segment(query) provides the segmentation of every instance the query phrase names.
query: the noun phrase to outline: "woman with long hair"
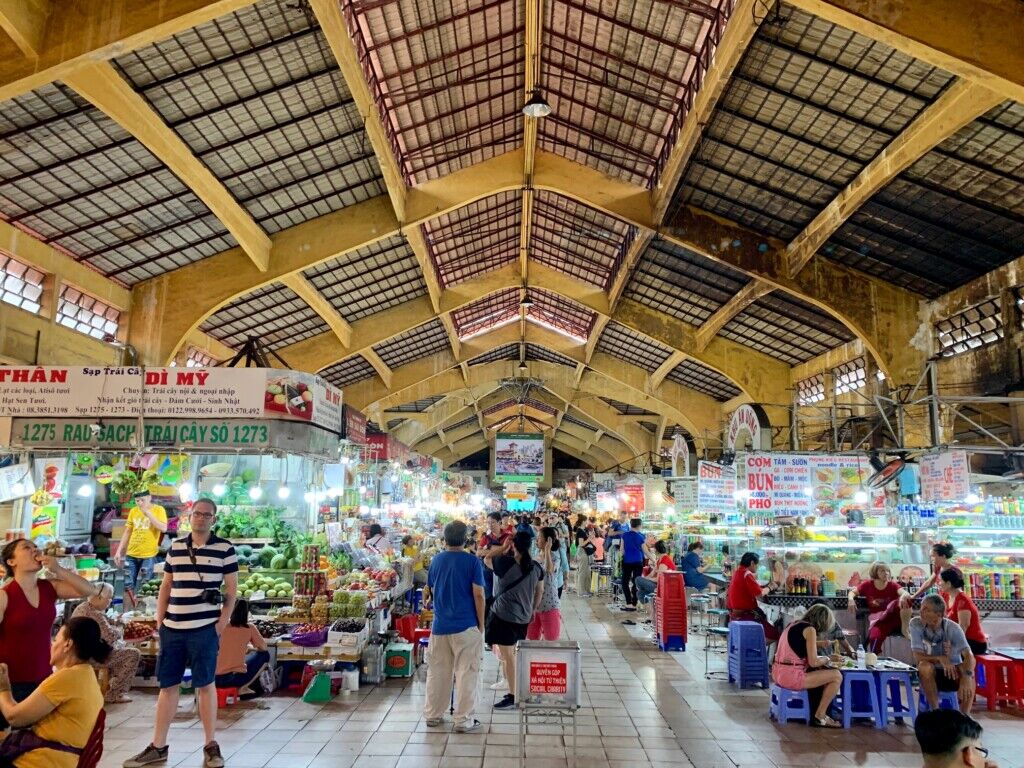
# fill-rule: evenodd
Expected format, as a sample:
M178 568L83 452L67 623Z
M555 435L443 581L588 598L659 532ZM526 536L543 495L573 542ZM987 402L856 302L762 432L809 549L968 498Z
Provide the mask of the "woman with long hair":
M0 559L9 580L0 590L0 661L7 663L12 695L15 701L23 701L51 672L49 653L52 627L55 619L57 599L73 599L98 595L103 587L85 580L73 571L60 567L54 557L42 554L32 540L20 539L6 544L0 552ZM44 566L50 576L46 579L39 578ZM6 724L0 716L0 730L6 729Z
M123 639L123 630L108 619L105 613L111 604L114 591L112 585L105 583L101 585L101 592L78 605L73 612L73 617L87 617L95 621L100 628L103 640L112 647L112 651L106 663L108 674L108 687L104 701L111 703L126 703L132 700L127 694L133 683L141 658L141 650L125 643Z
M0 664L0 710L7 722L16 728L0 745L0 768L76 768L79 756L89 739L103 705L103 697L92 665L105 663L112 649L102 638L100 628L92 618L74 616L58 632L49 647L48 662L54 670L29 696L19 703L14 699L8 664Z
M807 690L813 712L811 724L821 727L838 728L842 725L829 717L827 713L842 684L842 672L830 666L832 660L827 656L818 656L818 638L826 636L836 622L831 609L820 603L809 608L802 619L793 622L782 632L772 669L772 677L779 686L792 690Z
M926 594L930 588L938 585L941 572L953 565L953 558L955 554L955 547L950 542L937 542L932 546L931 555L931 575L910 598L915 600Z
M485 564L493 570L495 575L494 600L485 625L485 642L496 650L502 665L509 692L495 706L498 710L514 706L516 689L514 645L521 640L526 639L529 625L543 596L544 573L541 565L532 560L530 553L533 536L528 533L519 532L505 545L506 554L496 557L489 555L485 558Z
M245 599L237 599L228 624L221 635L217 661L215 683L218 688L228 688L249 689L255 695L272 692L263 690L259 683L259 677L271 659L266 642L254 625L249 622L249 602ZM253 652L248 651L250 646L254 648Z
M983 655L988 653L987 638L982 628L978 609L969 595L964 592L965 581L962 573L959 569L951 567L941 571L939 579L939 589L947 606L946 618L960 625L964 631L968 644L975 655Z
M560 597L559 577L561 573L561 564L558 556L561 546L556 529L550 526L541 528L538 540L538 548L541 554L540 560L544 571L542 598L528 627L527 640L538 640L555 641L559 639L561 630Z

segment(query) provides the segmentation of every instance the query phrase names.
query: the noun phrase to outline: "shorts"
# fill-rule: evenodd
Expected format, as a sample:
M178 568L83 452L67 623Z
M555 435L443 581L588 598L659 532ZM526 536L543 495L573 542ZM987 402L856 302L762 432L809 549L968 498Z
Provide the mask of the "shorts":
M527 638L529 624L512 622L501 619L493 610L488 614L485 629L485 641L488 645L513 646L518 642Z
M936 666L935 673L936 688L940 692L956 692L959 688L959 680L947 676L941 667Z
M178 686L182 682L186 668L191 670L193 688L201 688L214 684L219 645L219 639L215 623L198 629L176 630L161 626L159 630L160 647L157 663L157 675L160 688L168 688Z

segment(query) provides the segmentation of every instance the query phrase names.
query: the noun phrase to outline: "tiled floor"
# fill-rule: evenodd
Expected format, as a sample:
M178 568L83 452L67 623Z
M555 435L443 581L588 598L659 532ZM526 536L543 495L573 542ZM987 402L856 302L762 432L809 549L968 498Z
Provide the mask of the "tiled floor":
M860 725L850 731L825 731L796 724L778 726L767 719L767 694L758 690L739 691L723 681L704 681L702 644L696 639L687 653L661 653L642 629L620 626L621 614L611 614L599 600L588 602L569 597L563 601L564 636L580 641L584 650L585 703L577 716L579 739L575 755L581 768L648 768L655 766L714 768L792 766L920 766L921 762L911 727L894 725L883 731ZM423 680L393 681L340 697L325 705L309 705L291 697L276 697L223 709L218 738L230 767L247 768L517 768L515 714L490 711L495 695L485 687L495 679L496 664L489 653L485 658L479 719L485 724L481 732L463 735L426 727L421 715L424 690ZM110 707L102 768L117 766L149 742L155 698L136 690L134 703ZM986 729L984 740L1001 768L1024 766L1024 718L975 710ZM527 768L567 768L566 740L556 726L536 726L527 736ZM172 727L170 765L201 766L202 729L195 717L182 714Z

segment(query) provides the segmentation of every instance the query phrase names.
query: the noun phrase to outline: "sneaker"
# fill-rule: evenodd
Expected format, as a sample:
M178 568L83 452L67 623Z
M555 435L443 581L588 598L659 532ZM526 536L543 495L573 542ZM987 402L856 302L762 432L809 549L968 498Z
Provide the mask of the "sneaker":
M507 693L501 700L494 704L494 709L506 709L512 707L515 703L515 698L511 693Z
M489 686L489 689L493 691L508 691L508 684L506 680L502 679Z
M429 718L425 720L428 727L437 727L441 726L444 722L444 718Z
M481 728L482 724L478 719L470 719L456 725L454 729L455 733L468 733L473 732Z
M621 624L631 626L635 626L636 622L632 620L625 620L621 622Z
M123 764L123 768L141 768L144 766L166 763L168 759L169 749L167 745L158 748L151 744L140 753L126 760Z
M203 748L204 757L203 764L203 768L223 768L225 763L220 751L219 745L214 740Z
M626 605L621 608L621 610L629 612L634 612L637 610L635 606Z

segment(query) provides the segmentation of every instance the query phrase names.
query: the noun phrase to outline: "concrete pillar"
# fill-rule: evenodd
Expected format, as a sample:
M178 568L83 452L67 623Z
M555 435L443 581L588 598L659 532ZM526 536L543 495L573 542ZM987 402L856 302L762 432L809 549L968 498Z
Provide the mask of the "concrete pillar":
M545 444L545 466L543 482L541 484L542 488L550 489L552 487L553 471L553 459L552 436L546 433L544 440Z

